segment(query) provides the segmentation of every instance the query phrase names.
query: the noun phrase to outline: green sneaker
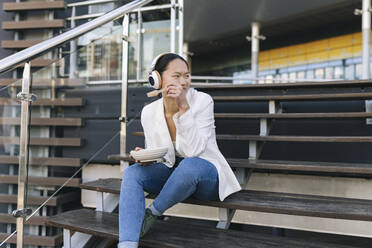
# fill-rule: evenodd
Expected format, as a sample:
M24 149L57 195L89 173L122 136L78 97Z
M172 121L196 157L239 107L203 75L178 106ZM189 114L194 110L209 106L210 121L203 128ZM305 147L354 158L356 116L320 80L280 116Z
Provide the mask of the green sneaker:
M157 220L157 216L152 214L151 210L148 208L146 208L145 214L141 229L140 238L142 238L152 227L156 221Z

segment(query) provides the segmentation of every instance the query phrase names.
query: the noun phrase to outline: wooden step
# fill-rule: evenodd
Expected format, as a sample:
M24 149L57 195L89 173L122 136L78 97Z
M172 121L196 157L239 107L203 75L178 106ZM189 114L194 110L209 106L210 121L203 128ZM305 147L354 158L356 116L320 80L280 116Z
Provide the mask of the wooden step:
M223 202L217 201L203 201L192 198L185 200L184 203L217 207L236 209L242 210L282 214L306 216L343 219L367 221L372 221L372 200L364 200L347 198L309 195L273 192L246 190L242 190L227 197ZM121 179L102 179L81 184L82 189L118 194L120 193ZM155 198L155 195L149 194L148 198Z
M33 126L82 126L82 119L80 118L31 118L30 124ZM21 118L18 118L0 117L0 125L20 125Z
M65 26L65 21L61 19L56 19L54 20L42 20L22 21L3 21L2 24L2 29L7 30L17 30L36 29L43 29L50 28L48 29L59 28L64 28Z
M83 99L81 98L67 98L61 99L63 98L52 99L38 98L36 101L32 102L32 106L55 106L72 107L84 106ZM0 105L20 105L20 103L17 99L11 98L0 98Z
M43 157L30 157L29 160L29 164L33 165L48 166L58 166L73 167L77 167L81 166L81 159L79 158L70 158L50 157L45 158ZM0 156L0 164L13 164L18 165L19 163L19 157L17 156Z
M236 119L256 119L260 118L271 119L299 119L318 118L322 118L326 119L331 118L372 118L372 112L341 112L339 113L278 113L274 114L264 113L215 113L215 118Z
M319 162L297 161L270 160L262 160L240 159L228 158L227 160L229 164L232 168L240 168L263 169L275 170L296 171L318 172L341 173L349 173L366 175L367 174L372 174L372 164L360 163L343 163ZM108 160L115 161L123 161L135 163L134 159L130 158L128 154L115 154L108 156Z
M36 1L34 2L15 2L17 3L11 2L7 2L3 3L3 10L6 11L20 11L41 10L46 10L61 9L65 9L66 5L64 1Z
M322 87L326 88L349 87L361 87L372 86L372 80L368 79L366 80L353 80L333 81L315 82L317 81L312 82L308 81L308 82L283 83L251 84L243 84L221 83L202 83L192 82L191 87L202 89L210 89L208 88L215 89L282 89L305 88L315 88Z
M284 142L372 142L372 136L295 136L273 135L266 136L252 135L221 135L216 136L218 140L225 140L248 141L261 141Z
M42 246L53 247L59 246L59 245L63 243L63 237L62 233L54 236L44 236L28 235L24 235L24 245ZM18 235L14 235L13 237L9 239L6 243L11 244L16 244L16 236ZM10 234L4 233L0 233L0 242L1 242L7 238Z
M367 174L372 174L372 164L360 163L352 163L318 162L296 161L268 160L259 160L241 159L237 159L229 158L227 160L230 166L234 168L243 168L264 169L292 171L322 172L339 173L349 173L366 175Z
M32 87L46 87L50 88L55 87L75 87L84 86L85 84L85 80L83 79L78 78L74 79L62 78L52 78L50 79L33 79L32 83ZM0 79L0 86L2 87L9 86L18 87L22 87L22 79L1 78Z
M287 248L310 247L304 244L304 240L298 240L281 237L277 237L264 234L255 233L232 230L224 230L192 224L188 220L188 223L174 223L167 221L156 220L155 227L139 241L139 246L158 248L216 248L232 248L255 247L266 248L283 247ZM49 225L80 232L111 239L118 240L118 214L112 213L108 213L86 209L80 209L62 213L62 214L48 218L47 223ZM311 248L322 248L326 247L331 248L342 247L347 248L343 245L315 242L311 241Z
M69 178L65 177L41 177L29 176L28 179L28 183L29 185L48 186L60 186L64 184ZM18 184L18 175L10 175L0 174L0 184ZM80 183L80 179L78 178L73 178L64 186L69 187L79 187Z
M46 217L42 216L34 216L29 219L29 220L25 222L25 224L34 225L45 225L46 223ZM0 223L6 223L15 224L17 219L10 214L0 213Z
M68 203L70 202L79 201L80 197L80 193L81 194L79 190L76 190L71 192L60 194L57 196L51 198L46 204L46 206L58 206L62 204ZM33 206L31 205L39 206L45 202L48 198L49 197L33 196L28 196L27 199L27 204ZM0 194L0 203L10 203L17 204L17 195Z
M246 96L213 96L214 101L268 101L272 100L283 101L291 101L324 100L365 100L372 99L372 92L361 92L359 93L340 93L328 94L324 93L320 94L307 94L285 95L268 95Z
M43 41L44 40L2 40L1 42L1 46L2 48L13 49L22 49L27 48L31 46L35 45ZM24 1L23 3L25 3Z
M31 67L45 67L57 62L58 62L58 59L43 59L40 58L32 60L31 61L30 63ZM23 63L19 65L18 64L17 68L21 67L25 67L24 66L25 63Z
M33 138L30 138L30 142L29 143L30 145L49 146L65 146L78 147L82 145L82 140L79 138L42 138L37 137ZM2 136L0 136L0 144L10 144L19 145L20 139L20 137Z
M372 142L372 136L295 136L273 135L266 136L254 135L249 135L239 134L235 135L229 134L218 134L216 136L217 140L224 140L247 141L261 141L284 142ZM132 132L131 134L134 136L144 136L144 132Z

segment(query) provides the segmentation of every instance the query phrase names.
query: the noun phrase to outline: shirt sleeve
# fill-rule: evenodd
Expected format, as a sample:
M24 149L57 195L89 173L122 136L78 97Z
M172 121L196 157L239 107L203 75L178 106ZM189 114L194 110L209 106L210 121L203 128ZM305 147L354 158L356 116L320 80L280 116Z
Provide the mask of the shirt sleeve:
M205 100L204 98L197 107L199 111L193 113L190 107L185 113L183 113L180 117L177 112L173 117L176 128L176 138L180 144L180 148L184 154L188 157L196 157L205 151L208 141L213 132L215 127L214 122L214 106L212 98L208 94Z

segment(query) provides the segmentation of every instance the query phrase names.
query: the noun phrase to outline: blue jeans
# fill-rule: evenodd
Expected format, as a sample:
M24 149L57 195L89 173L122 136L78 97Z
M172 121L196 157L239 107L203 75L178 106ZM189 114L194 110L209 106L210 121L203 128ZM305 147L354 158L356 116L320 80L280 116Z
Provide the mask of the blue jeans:
M155 209L159 214L163 214L167 209L191 196L198 199L205 200L219 200L218 187L218 174L214 165L207 161L197 157L192 158L186 158L181 161L176 168L170 168L162 163L155 163L145 166L135 164L125 169L121 189L119 207L119 248L128 248L137 247L139 239L141 227L145 212L145 201L144 192L159 194L152 204L152 209Z

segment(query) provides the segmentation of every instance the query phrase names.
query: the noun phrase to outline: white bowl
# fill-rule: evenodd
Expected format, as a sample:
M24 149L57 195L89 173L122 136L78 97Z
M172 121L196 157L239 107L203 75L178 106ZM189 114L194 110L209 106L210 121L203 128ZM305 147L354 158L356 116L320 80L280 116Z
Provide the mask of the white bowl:
M168 147L160 147L158 148L144 149L136 151L132 150L130 153L131 156L136 160L144 162L147 161L154 161L160 159L167 153L168 149Z

